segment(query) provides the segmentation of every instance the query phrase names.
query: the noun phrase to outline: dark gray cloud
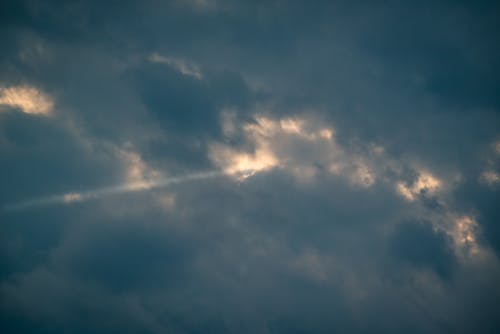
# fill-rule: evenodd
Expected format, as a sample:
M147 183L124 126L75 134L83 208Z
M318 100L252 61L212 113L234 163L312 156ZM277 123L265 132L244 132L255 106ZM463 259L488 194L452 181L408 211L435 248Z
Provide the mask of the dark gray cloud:
M397 227L393 237L392 247L393 251L397 257L411 265L419 267L426 267L440 275L445 277L451 275L456 261L453 254L451 242L444 233L436 232L432 230L431 224L427 223L409 222L411 223L404 223Z
M500 186L499 87L499 6L494 2L387 2L383 4L338 2L189 0L127 2L67 1L2 1L0 11L0 127L0 331L11 333L329 333L333 332L376 333L495 333L499 327L500 289L498 191ZM21 204L55 195L57 200L29 206ZM213 170L222 173L193 179L189 174ZM181 181L162 187L161 181L177 175Z

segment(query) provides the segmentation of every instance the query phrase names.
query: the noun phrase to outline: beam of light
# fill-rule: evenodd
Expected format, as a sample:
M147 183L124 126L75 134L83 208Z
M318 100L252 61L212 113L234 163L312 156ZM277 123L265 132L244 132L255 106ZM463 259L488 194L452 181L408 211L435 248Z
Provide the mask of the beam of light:
M109 196L119 194L142 191L166 187L175 184L191 181L217 177L227 174L220 171L209 171L190 174L182 176L157 179L126 183L117 185L99 188L81 192L71 192L32 199L11 204L4 207L4 211L18 211L32 208L86 201L94 199L98 199Z

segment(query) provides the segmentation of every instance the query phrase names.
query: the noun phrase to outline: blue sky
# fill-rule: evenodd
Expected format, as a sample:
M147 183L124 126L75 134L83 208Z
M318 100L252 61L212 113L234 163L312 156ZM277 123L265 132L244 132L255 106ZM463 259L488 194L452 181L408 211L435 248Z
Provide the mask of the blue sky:
M496 333L500 327L500 232L498 203L500 198L500 8L496 2L438 1L231 1L227 0L117 1L22 1L3 1L0 5L0 330L7 333Z

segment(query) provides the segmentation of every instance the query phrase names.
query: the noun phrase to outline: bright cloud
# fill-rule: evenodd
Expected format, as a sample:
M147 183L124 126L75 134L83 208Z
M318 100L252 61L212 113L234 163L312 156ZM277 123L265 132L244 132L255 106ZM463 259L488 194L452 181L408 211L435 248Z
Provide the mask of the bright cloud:
M80 193L68 193L64 195L63 196L63 200L65 203L69 203L81 201L83 199Z
M276 156L268 149L264 147L257 148L254 153L239 152L231 148L220 145L213 145L211 148L211 157L217 164L223 168L224 172L230 175L234 175L239 178L246 178L253 175L258 172L269 170L279 165L279 162Z
M326 167L321 169L331 175L344 179L354 187L365 188L371 187L377 182L384 182L395 186L395 192L410 202L414 202L418 209L421 197L435 196L442 205L445 210L439 213L426 211L422 208L426 220L430 217L434 228L443 230L454 240L457 253L477 255L481 247L476 243L477 224L472 216L457 213L453 208L447 206L445 198L445 182L429 171L418 167L407 166L415 170L416 176L412 181L402 181L403 162L390 158L382 146L371 143L357 147L345 147L337 143L332 128L298 116L279 119L274 119L260 115L255 116L253 122L238 125L235 118L225 111L221 118L224 133L231 138L240 129L246 141L245 149L221 143L213 143L210 147L210 158L227 174L232 175L239 179L244 179L258 173L278 168L282 171L291 175L299 182L309 183L316 178L319 172L318 165ZM390 177L385 174L390 169ZM494 176L489 175L490 180L494 180Z
M166 57L158 54L154 53L149 56L149 61L154 63L165 64L171 67L184 75L193 77L199 80L203 78L201 71L198 65L179 58Z
M223 131L227 137L235 136L238 129L242 132L247 142L253 150L239 149L229 145L217 143L211 145L210 158L228 174L248 177L260 171L266 171L278 167L294 176L298 181L307 182L315 179L319 166L323 166L333 174L344 178L354 185L362 187L370 187L377 181L377 174L370 160L358 154L352 153L339 146L335 139L333 128L314 120L298 116L275 119L260 115L256 115L253 122L237 125L235 120L231 113L223 111L221 115L221 124ZM377 155L383 154L383 148L377 146Z
M240 150L227 145L217 143L211 144L210 156L214 162L228 174L235 175L239 178L245 178L258 172L265 171L281 166L299 178L309 178L315 173L310 162L303 161L298 157L290 140L294 138L307 142L322 140L326 142L333 140L333 130L328 128L321 128L317 129L304 119L296 117L275 120L261 115L255 116L254 121L239 127L235 124L235 120L226 112L222 112L222 125L224 133L228 136L234 135L237 128L241 129L248 142L254 147L253 151Z
M421 195L432 195L436 193L442 186L442 182L434 176L428 172L422 171L414 181L410 184L403 182L397 182L397 188L398 192L409 201L413 201Z
M133 190L141 190L153 188L156 180L160 179L161 175L158 171L149 167L143 160L139 154L130 149L118 149L118 154L121 159L126 167L126 178L125 183Z
M27 114L48 115L53 111L54 103L50 97L34 87L24 85L22 86L14 86L6 88L0 88L0 107L3 105L12 108L16 108Z
M452 235L455 242L460 248L465 248L471 252L469 253L475 254L479 252L479 247L476 238L476 234L478 229L478 225L475 219L470 216L465 215L455 218L454 230L452 231Z

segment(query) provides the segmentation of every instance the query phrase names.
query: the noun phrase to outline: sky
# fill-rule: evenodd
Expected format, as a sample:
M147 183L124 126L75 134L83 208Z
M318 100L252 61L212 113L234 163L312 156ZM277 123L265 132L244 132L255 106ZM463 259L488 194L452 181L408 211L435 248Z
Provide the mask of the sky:
M500 325L500 7L497 1L382 1L214 0L72 1L9 0L0 2L0 318L1 333L499 333Z

